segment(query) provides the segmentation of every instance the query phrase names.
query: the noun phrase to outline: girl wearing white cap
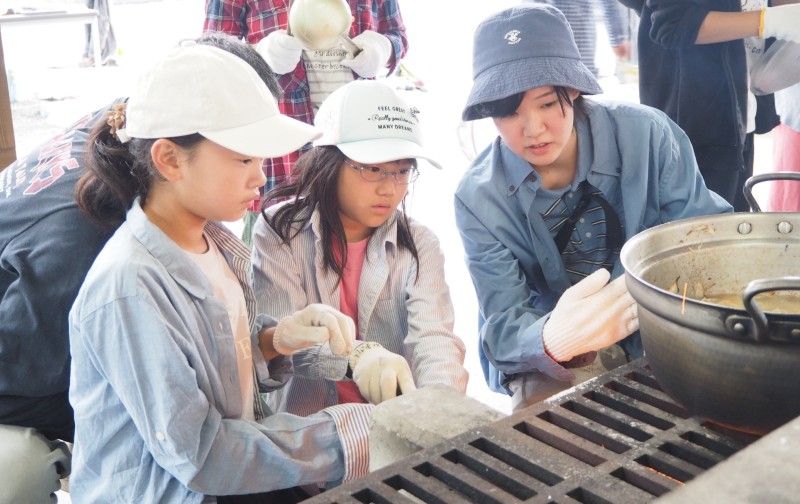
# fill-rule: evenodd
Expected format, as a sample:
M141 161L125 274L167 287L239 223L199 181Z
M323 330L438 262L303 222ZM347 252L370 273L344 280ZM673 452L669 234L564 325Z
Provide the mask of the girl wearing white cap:
M337 403L367 401L376 404L424 385L444 384L465 392L468 374L463 366L465 346L453 332L454 314L443 268L443 256L436 237L430 230L409 218L403 210L409 184L417 178L419 158L439 167L423 150L417 110L404 102L393 89L374 81L355 81L335 91L323 103L314 121L324 134L299 160L292 180L267 193L264 198L293 198L289 202L266 209L254 228L253 250L254 286L260 309L276 315L289 315L309 303L322 303L337 308L355 320L359 339L349 358L333 356L326 344L293 354L294 375L287 387L270 395L270 403L278 410L307 415Z
M687 137L665 114L645 106L587 99L583 95L603 92L592 74L582 63L565 16L552 6L528 4L500 11L484 20L475 31L472 88L463 115L464 121L492 117L499 135L474 161L461 180L455 195L456 219L480 308L480 356L489 386L497 392L511 394L514 410L523 407L642 354L636 305L625 287L618 253L625 240L642 230L667 221L698 215L731 211L731 206L704 186Z
M262 158L284 154L319 136L314 128L279 114L276 102L251 66L224 50L190 43L171 51L142 75L126 107L117 107L91 137L87 173L78 186L77 198L83 211L102 224L118 225L121 209L128 209L125 220L97 257L69 314L72 367L70 399L75 411L76 429L70 492L75 502L216 502L236 502L240 493L259 502L295 502L309 496L294 486L323 481L338 481L366 473L368 407L361 405L333 408L307 419L285 414L268 416L259 393L279 387L291 365L284 355L325 340L335 353L349 354L354 336L351 320L327 306L310 306L282 320L279 328L271 317L256 314L249 274L249 250L217 222L240 219L263 185Z

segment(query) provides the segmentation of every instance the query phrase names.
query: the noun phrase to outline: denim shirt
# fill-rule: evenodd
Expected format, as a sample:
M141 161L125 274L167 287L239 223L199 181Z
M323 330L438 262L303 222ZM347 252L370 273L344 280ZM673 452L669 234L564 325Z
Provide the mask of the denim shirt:
M233 335L224 303L213 296L210 283L191 259L147 218L136 201L126 219L96 259L70 313L70 338L72 357L70 400L75 410L76 430L70 493L75 502L202 502L205 496L254 493L322 481L334 481L366 473L367 460L368 405L350 405L306 418L285 414L272 415L255 422L241 419L242 405ZM262 391L273 390L285 382L292 367L289 358L280 357L266 363L258 347L258 330L275 324L275 320L265 316L253 317L255 302L250 282L249 251L238 239L216 223L208 223L206 232L217 244L242 285L250 316L255 370ZM257 409L265 406L258 400Z
M538 180L530 164L517 156L498 138L474 160L457 187L455 197L456 222L464 245L467 265L476 291L480 310L479 353L486 380L492 390L508 394L507 384L517 373L540 372L561 380L572 380L573 374L546 355L542 340L542 329L559 298L570 285L560 254L534 203ZM585 114L576 112L579 158L575 186L584 179L597 188L617 211L627 239L641 231L659 224L698 215L713 214L733 211L728 203L706 188L698 169L690 143L683 131L663 113L646 106L582 98ZM622 275L622 267L618 258L611 277Z
M464 367L465 344L453 331L454 313L449 290L444 273L444 257L435 234L428 228L411 219L409 228L418 252L419 269L411 253L397 244L397 213L374 231L369 240L358 289L358 328L360 340L378 342L390 351L406 357L418 388L435 384L445 384L465 393L469 374ZM259 310L279 317L288 315L312 303L321 303L340 309L340 286L336 273L322 267L323 256L319 209L313 212L309 222L293 236L289 245L284 243L262 216L254 226L252 255L255 289ZM348 359L331 354L329 345L318 345L310 349L298 351L293 356L294 374L286 387L270 395L269 403L275 410L307 415L338 403L336 380L344 380ZM266 211L272 215L282 205L275 205Z

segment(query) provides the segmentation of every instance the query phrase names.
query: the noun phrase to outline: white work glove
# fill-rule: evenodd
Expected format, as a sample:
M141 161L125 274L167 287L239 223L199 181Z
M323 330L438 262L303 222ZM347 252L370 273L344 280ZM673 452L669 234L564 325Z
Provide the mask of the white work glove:
M412 374L407 362L403 356L390 352L376 342L367 342L357 347L349 357L349 365L352 370L353 380L357 385L362 396L369 402L373 404L378 404L386 400L396 397L399 389L401 393L406 393L416 390Z
M355 339L355 325L352 319L331 307L323 304L313 304L280 320L273 334L273 345L276 351L284 355L290 355L296 351L329 341L331 351L337 355L347 355L351 353Z
M578 355L605 348L638 330L639 326L637 305L627 290L622 276L609 283L610 273L605 269L600 269L566 290L557 303L543 329L543 342L548 353L558 362L565 362Z
M781 40L785 40L800 43L800 4L792 4L766 8L764 14L764 21L762 37L763 39L774 37Z
M286 30L277 30L270 33L256 44L256 50L266 61L274 72L281 75L293 71L296 67L302 56L303 46L299 40L292 36L287 34Z
M386 67L393 52L392 43L388 38L374 31L366 30L359 35L355 36L352 40L361 50L355 57L349 55L340 63L344 66L351 68L355 73L364 78L375 78L381 70Z

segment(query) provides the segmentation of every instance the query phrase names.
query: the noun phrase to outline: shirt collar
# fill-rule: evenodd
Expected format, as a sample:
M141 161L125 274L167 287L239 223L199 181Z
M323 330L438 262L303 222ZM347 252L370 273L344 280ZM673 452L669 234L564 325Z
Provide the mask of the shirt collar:
M211 286L205 276L181 248L159 228L151 222L141 208L138 197L127 214L126 221L133 235L164 267L177 283L191 295L197 298L202 299L213 294ZM245 279L243 285L249 285L248 272L245 265L250 263L247 247L228 230L218 223L208 221L205 230L208 236L213 239L230 264L232 269L241 282Z
M617 145L616 129L609 116L607 108L604 104L582 97L584 114L580 113L576 114L576 126L580 146L590 146L582 151L579 147L579 157L585 153L591 157L585 158L588 168L587 173L582 174L584 179L591 173L596 173L619 177L621 169L621 159Z
M602 105L583 98L585 114L575 113L575 125L578 138L578 164L576 176L572 185L573 190L592 173L596 173L618 177L620 172L621 160L617 146L614 128L606 110ZM529 180L533 181L532 190L538 190L540 186L539 176L531 179L535 172L529 163L514 153L498 136L495 141L495 150L504 169L507 195L514 195L522 184Z

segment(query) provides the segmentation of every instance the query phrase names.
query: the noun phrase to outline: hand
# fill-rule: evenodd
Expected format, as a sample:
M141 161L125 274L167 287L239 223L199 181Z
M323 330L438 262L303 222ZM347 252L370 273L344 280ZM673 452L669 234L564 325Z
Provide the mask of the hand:
M619 45L613 47L612 50L618 59L625 60L629 60L631 56L631 45L629 41L620 43Z
M277 74L285 74L293 71L296 67L302 56L303 46L297 39L287 34L286 30L277 30L270 33L256 45L257 52L264 58L271 68Z
M767 38L774 37L781 40L785 40L800 43L800 4L792 4L766 8L764 15L763 38Z
M292 315L283 318L276 327L273 336L273 345L276 351L284 355L290 355L296 351L328 341L332 352L337 355L346 355L351 353L355 339L355 325L352 319L331 307L323 304L312 304L301 310L296 312Z
M390 352L377 343L364 343L355 349L348 360L353 373L353 380L357 385L362 396L370 403L377 404L397 396L398 388L403 394L416 390L411 371L406 360L403 356ZM365 349L360 348L366 345Z
M386 67L393 52L392 42L386 37L372 30L366 30L359 35L355 36L352 40L361 50L355 57L349 56L342 60L342 65L350 68L361 77L368 78L375 78L381 70Z
M620 277L609 283L610 273L604 269L600 269L566 290L557 303L543 329L543 340L546 351L557 361L562 363L577 355L602 349L618 341L636 331L639 327L636 303L630 295L624 283L624 277Z

